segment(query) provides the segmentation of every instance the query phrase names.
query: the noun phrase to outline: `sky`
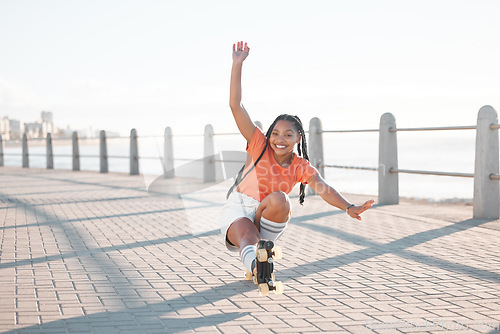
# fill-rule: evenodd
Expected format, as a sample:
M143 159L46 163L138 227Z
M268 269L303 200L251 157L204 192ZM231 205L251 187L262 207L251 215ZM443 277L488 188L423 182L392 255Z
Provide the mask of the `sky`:
M35 121L43 110L53 112L56 125L60 127L104 129L127 135L132 127L140 134L161 135L166 126L172 127L174 134L202 133L205 124L212 124L215 132L236 132L236 127L229 108L229 82L232 58L232 44L239 40L248 42L251 51L243 67L243 103L253 120L259 120L267 127L280 113L296 114L307 124L312 117L320 117L326 130L377 128L382 113L393 113L399 127L424 126L474 125L481 105L491 105L498 111L500 107L500 40L500 1L425 0L263 1L183 1L151 0L124 1L0 0L0 115L29 122Z

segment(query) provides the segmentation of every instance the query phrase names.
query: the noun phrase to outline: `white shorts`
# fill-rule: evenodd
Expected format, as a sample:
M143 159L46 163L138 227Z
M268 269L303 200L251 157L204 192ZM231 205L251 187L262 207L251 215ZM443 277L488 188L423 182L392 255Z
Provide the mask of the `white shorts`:
M259 201L247 195L234 191L233 191L229 197L225 205L223 206L220 218L221 234L224 243L229 251L239 252L239 248L227 242L227 232L232 223L236 220L243 217L249 218L253 222L254 222L257 209L260 205Z

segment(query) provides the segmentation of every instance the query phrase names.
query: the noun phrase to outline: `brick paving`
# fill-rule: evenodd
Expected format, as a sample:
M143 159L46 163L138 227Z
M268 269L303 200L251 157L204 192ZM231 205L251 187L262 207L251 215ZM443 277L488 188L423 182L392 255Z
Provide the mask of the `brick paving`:
M173 333L181 332L234 333L346 332L361 333L429 332L488 333L499 332L500 320L500 221L473 221L471 206L408 201L392 206L377 206L365 213L363 221L359 223L315 197L306 197L305 205L301 207L293 197L293 220L279 243L283 247L284 257L276 266L276 277L285 283L285 294L260 297L253 283L243 280L243 268L237 256L225 250L219 235L217 213L227 188L226 184L206 186L196 182L181 179L162 181L148 191L142 176L0 167L0 327L6 333ZM352 201L361 202L366 196L345 195Z

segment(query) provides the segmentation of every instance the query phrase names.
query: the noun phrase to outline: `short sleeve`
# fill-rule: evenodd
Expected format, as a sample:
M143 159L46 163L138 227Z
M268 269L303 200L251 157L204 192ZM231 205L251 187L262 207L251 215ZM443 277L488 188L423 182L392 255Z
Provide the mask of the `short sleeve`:
M297 169L297 182L299 182L303 184L307 184L307 180L311 177L319 173L317 169L311 165L309 161L302 159L302 160Z
M252 136L252 138L250 142L247 146L246 150L249 154L253 156L256 154L260 154L265 147L267 142L266 137L260 129L257 126Z

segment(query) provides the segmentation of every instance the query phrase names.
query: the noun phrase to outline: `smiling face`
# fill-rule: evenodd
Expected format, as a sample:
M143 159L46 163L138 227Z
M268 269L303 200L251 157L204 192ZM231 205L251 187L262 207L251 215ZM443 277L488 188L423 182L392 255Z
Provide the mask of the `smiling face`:
M279 120L275 125L275 127L273 128L269 142L272 149L277 156L285 156L292 153L295 145L301 141L301 137L297 130L293 126L291 122L286 120Z

